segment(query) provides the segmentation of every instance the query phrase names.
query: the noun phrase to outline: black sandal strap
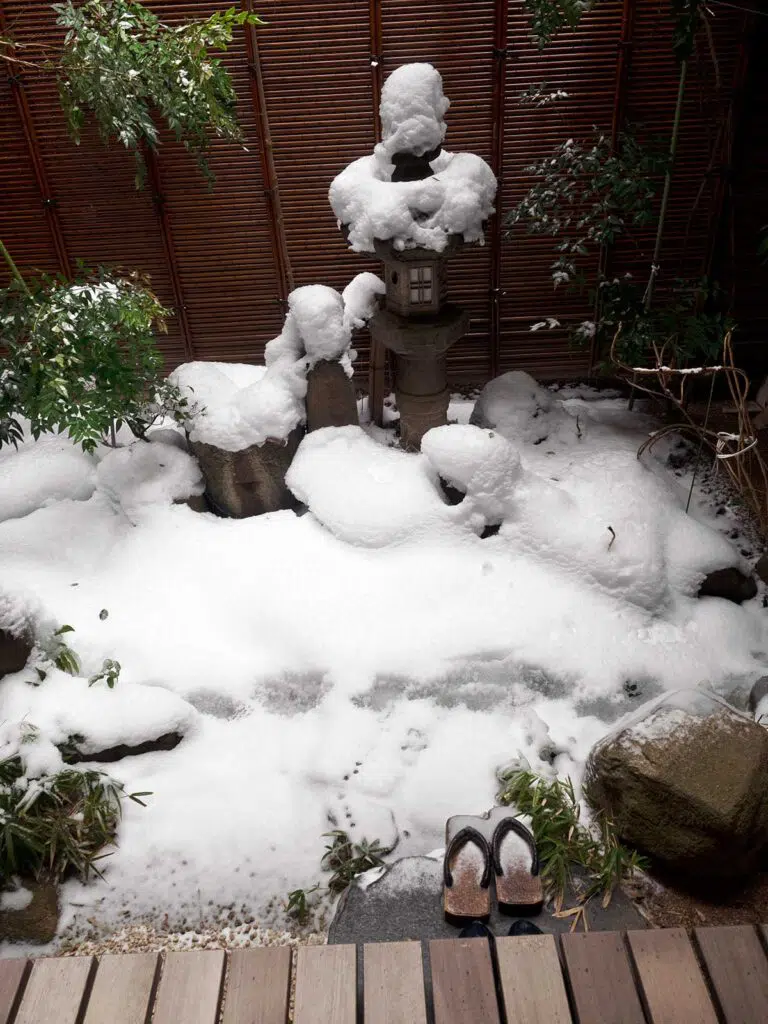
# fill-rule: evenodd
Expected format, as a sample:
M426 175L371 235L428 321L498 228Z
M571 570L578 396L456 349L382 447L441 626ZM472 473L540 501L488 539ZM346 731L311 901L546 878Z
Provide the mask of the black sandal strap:
M500 859L500 850L502 841L510 832L514 832L524 840L530 849L532 857L530 873L536 877L539 873L539 858L534 837L530 830L518 819L514 817L509 817L503 819L495 829L492 841L492 857L495 873L499 876L503 875L503 869Z
M452 856L462 847L468 843L472 843L478 847L483 854L484 862L484 868L480 883L480 888L488 888L490 884L491 872L491 850L485 837L476 829L471 826L466 826L454 835L447 847L444 858L443 869L444 884L448 888L453 887L453 877L449 865Z

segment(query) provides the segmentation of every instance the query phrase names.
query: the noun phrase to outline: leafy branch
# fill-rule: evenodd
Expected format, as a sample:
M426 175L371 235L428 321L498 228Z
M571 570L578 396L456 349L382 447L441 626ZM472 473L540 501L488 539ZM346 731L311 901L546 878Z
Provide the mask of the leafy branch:
M89 115L94 118L103 141L117 140L134 153L137 168L136 185L141 188L146 176L144 149L156 150L159 144L158 118L197 160L198 167L211 185L214 179L207 159L214 137L241 144L243 136L236 114L237 97L228 70L211 51L226 51L238 26L263 24L258 15L230 7L206 18L173 26L166 24L137 0L70 0L52 5L59 26L65 30L63 49L55 54L36 44L18 44L7 38L0 38L0 58L22 70L36 70L56 74L60 99L70 133L77 144Z

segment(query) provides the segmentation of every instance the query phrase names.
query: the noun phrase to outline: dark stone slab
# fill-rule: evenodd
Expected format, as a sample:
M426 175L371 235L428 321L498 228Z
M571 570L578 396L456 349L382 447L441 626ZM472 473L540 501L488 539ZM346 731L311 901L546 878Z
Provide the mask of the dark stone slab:
M161 751L169 751L175 748L182 740L182 734L173 731L162 735L153 740L149 740L133 745L121 744L95 752L84 752L78 749L76 745L68 746L65 757L66 762L70 764L86 762L93 762L108 763L117 761L126 757Z
M442 910L442 862L426 857L409 857L395 862L381 878L364 889L354 884L342 895L329 931L328 943L357 943L444 938L455 938L460 930L445 922ZM590 930L605 931L647 928L646 922L623 891L617 890L605 909L597 899L590 902L587 913ZM532 919L544 932L561 933L569 931L572 925L572 918L554 918L552 906L545 906L544 910ZM494 902L488 927L498 936L506 935L515 918L501 915ZM570 891L564 906L569 907L575 904L577 897Z

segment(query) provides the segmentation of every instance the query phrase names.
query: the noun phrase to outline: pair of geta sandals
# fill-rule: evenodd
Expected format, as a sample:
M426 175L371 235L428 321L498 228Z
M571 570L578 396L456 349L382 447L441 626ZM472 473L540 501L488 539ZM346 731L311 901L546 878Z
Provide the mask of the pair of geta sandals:
M488 921L491 909L491 886L492 882L500 913L519 916L531 916L541 911L543 896L535 839L529 829L505 808L497 808L484 817L468 819L476 824L465 824L457 828L455 824L469 820L452 818L446 824L446 846L443 869L443 902L445 918L450 922L464 924L468 918L477 921Z

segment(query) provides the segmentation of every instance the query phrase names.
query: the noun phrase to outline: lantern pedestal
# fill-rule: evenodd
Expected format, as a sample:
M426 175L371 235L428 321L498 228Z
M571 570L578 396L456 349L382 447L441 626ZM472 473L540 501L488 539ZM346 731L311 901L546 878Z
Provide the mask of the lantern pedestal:
M372 338L395 353L395 390L400 416L401 445L408 450L418 450L423 436L429 429L446 424L449 395L447 384L446 355L449 348L467 332L469 325L469 315L463 309L451 304L444 304L438 313L425 319L407 318L386 309L379 311L369 323Z

